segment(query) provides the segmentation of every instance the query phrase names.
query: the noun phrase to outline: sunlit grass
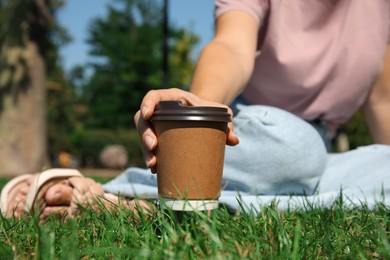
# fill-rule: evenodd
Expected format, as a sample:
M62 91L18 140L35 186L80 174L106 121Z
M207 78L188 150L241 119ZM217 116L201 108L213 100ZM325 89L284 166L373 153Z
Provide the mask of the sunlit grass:
M183 214L179 215L172 212L156 210L150 217L142 213L138 216L126 209L111 211L101 209L100 214L86 208L80 217L69 220L62 218L52 218L40 224L36 216L27 216L19 221L1 218L0 247L0 258L7 259L11 258L22 259L26 258L59 259L213 259L236 259L240 258L257 259L320 259L324 258L371 259L390 259L390 219L389 208L379 204L377 210L371 211L363 206L359 209L345 210L341 201L336 201L333 206L327 209L312 208L306 211L281 212L270 206L264 207L259 214L233 214L223 207L209 214L201 213Z

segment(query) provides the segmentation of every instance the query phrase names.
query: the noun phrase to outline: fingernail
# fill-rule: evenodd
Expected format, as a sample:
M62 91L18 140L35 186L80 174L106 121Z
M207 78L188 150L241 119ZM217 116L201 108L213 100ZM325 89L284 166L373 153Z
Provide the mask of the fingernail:
M153 138L149 136L146 136L144 140L145 143L147 147L151 150L154 148L155 142Z
M153 156L151 155L150 155L146 157L145 160L146 166L149 167L152 160L153 160Z
M145 117L148 111L147 107L143 107L141 111L142 117Z

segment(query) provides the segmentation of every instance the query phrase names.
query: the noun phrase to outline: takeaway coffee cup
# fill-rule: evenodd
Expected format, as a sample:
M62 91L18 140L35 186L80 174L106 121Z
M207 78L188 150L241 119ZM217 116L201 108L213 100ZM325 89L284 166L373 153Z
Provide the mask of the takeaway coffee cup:
M180 211L207 210L218 208L218 199L220 195L226 139L227 124L231 119L227 109L219 107L191 106L185 106L176 101L162 101L157 106L152 117L151 122L158 139L158 143L156 148L158 193L162 207Z

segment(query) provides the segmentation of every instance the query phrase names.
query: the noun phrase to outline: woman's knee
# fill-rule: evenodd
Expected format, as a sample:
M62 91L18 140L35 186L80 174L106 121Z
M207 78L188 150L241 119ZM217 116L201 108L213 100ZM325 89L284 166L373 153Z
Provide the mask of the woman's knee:
M240 145L233 147L227 147L225 159L225 172L229 177L236 178L235 173L244 178L250 180L252 186L257 186L263 189L272 189L264 192L275 192L275 189L283 190L286 189L280 186L285 183L289 183L293 190L300 189L299 183L306 187L306 193L315 188L316 184L325 169L327 154L325 146L321 138L317 132L311 125L297 117L287 112L277 108L265 106L240 106L240 111L238 115L234 120L235 128L235 132L240 139ZM252 184L255 179L257 184ZM288 186L286 192L288 192Z

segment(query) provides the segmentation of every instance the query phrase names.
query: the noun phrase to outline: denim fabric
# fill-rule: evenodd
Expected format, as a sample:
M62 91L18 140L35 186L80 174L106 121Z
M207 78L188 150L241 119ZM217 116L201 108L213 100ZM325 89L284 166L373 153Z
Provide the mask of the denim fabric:
M319 119L314 119L316 120L309 120L305 121L307 122L318 132L321 137L328 152L332 151L331 150L332 140L332 135L331 133L326 126L325 122L323 120Z
M373 145L338 154L327 154L324 143L316 130L308 123L291 114L276 108L264 106L248 106L238 105L239 113L234 117L235 131L240 139L240 144L234 147L226 147L223 181L220 202L234 209L259 212L264 205L274 204L280 210L297 209L305 209L319 206L326 207L331 206L341 195L346 207L353 207L366 206L371 209L375 208L378 202L390 207L390 145ZM103 186L106 192L119 194L130 197L158 199L157 188L157 178L148 169L134 168L129 168L119 176Z
M313 120L304 120L306 121L319 133L323 141L328 152L332 151L331 150L332 135L330 131L328 129L324 121L320 119L315 119ZM234 117L235 116L237 116L239 112L239 108L237 108L241 105L250 105L242 96L238 96L230 105L231 110L232 109Z
M253 105L248 106L237 104L238 112L233 121L235 132L240 140L240 144L233 147L226 146L224 170L224 177L248 186L252 193L273 195L280 194L313 194L321 176L324 172L327 160L327 154L325 146L320 135L310 124L286 111L274 107Z

